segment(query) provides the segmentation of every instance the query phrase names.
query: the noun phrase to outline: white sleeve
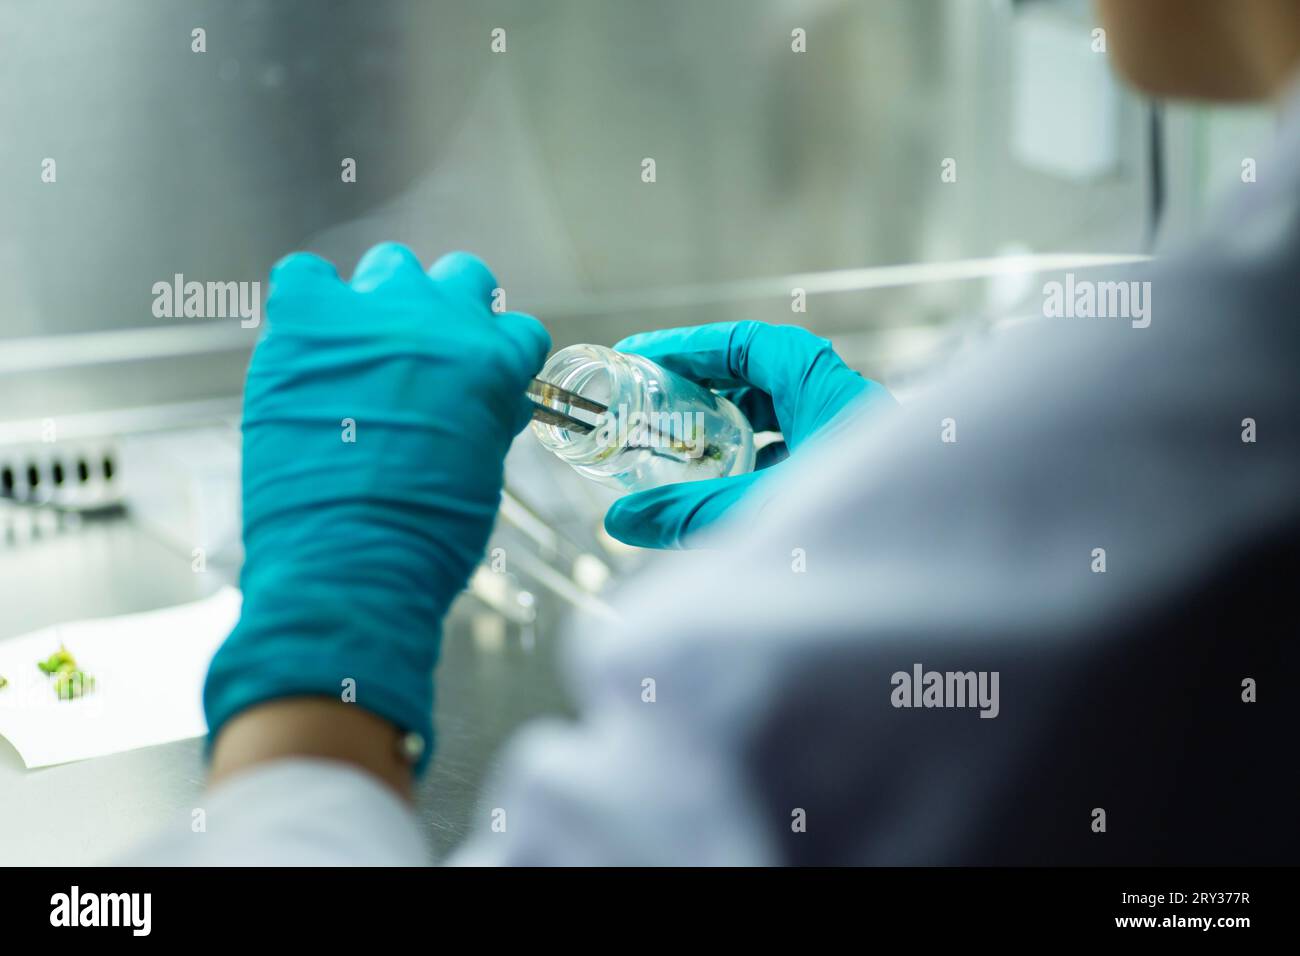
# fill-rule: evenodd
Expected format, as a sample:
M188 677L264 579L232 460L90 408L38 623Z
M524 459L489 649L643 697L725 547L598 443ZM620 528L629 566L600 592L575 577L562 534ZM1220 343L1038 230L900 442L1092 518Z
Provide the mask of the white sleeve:
M247 770L209 791L188 815L182 816L118 864L132 866L420 866L428 863L422 839L410 808L393 792L370 774L340 762L307 758L276 761Z

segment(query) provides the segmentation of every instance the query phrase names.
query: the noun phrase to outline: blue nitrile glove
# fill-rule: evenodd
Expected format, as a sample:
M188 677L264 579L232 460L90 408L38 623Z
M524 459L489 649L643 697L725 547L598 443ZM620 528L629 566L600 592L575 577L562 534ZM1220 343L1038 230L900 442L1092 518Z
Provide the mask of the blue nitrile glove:
M801 328L746 321L663 330L631 336L614 345L615 350L640 354L670 370L715 389L735 403L757 431L781 431L784 441L760 450L755 471L747 475L673 484L625 496L614 503L605 517L605 530L621 541L642 547L665 548L688 546L690 536L719 520L757 485L774 474L773 467L843 413L871 404L894 405L894 400L883 386L867 379L844 364L827 341Z
M240 622L217 653L207 677L204 704L212 738L233 714L269 699L314 694L339 699L354 687L356 704L425 737L424 762L432 749L433 669L438 657L442 617L482 556L500 501L504 457L512 439L530 419L525 389L549 350L549 335L535 319L518 313L493 314L489 305L496 282L485 264L465 253L448 254L425 273L411 251L393 243L370 249L346 285L332 265L308 253L291 254L273 269L266 313L269 327L253 354L246 382L243 428L243 606Z

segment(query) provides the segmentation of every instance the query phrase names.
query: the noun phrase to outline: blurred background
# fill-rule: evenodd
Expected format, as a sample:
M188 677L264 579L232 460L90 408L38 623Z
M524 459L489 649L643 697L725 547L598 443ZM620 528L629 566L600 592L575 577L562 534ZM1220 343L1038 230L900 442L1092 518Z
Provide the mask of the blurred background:
M409 0L120 0L8 0L0 6L0 582L0 639L56 622L160 607L204 596L238 577L238 411L244 366L258 331L233 318L161 319L153 314L155 282L264 282L271 263L296 248L322 253L346 274L368 246L387 239L408 243L427 264L452 248L473 250L492 266L512 308L537 314L561 345L613 342L635 330L743 318L802 324L831 338L849 363L903 395L1002 322L1041 307L1038 265L1150 253L1163 233L1185 233L1239 176L1242 157L1264 157L1274 124L1264 112L1152 107L1123 90L1112 76L1087 3L1070 0ZM462 838L501 739L531 714L568 712L556 671L558 639L571 613L600 614L619 578L654 557L617 546L599 528L610 494L546 455L526 432L510 453L506 502L485 568L452 613L439 677L439 757L420 797L430 845L440 854ZM104 858L156 822L160 810L192 806L203 780L197 740L32 772L1 742L0 860L73 863ZM69 838L51 846L34 813L63 817ZM806 312L792 311L794 289L806 291ZM193 549L205 550L206 570L192 570ZM504 30L504 52L491 50L494 29Z

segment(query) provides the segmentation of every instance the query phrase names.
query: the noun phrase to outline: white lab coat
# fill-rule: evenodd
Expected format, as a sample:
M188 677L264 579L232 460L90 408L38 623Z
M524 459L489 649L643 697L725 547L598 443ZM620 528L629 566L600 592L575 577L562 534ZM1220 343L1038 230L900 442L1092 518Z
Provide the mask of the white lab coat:
M1293 769L1274 732L1297 682L1293 631L1267 625L1286 599L1273 576L1293 564L1300 518L1300 445L1295 382L1300 350L1300 132L1294 124L1261 182L1241 185L1203 240L1173 258L1122 277L1112 269L1091 279L1151 281L1152 324L1138 329L1126 318L1041 319L1010 330L897 413L866 419L839 441L791 460L784 493L755 520L737 521L706 551L676 556L653 574L628 581L618 601L625 626L593 625L570 641L578 723L538 722L515 739L483 806L482 825L452 859L473 864L663 864L1107 862L1247 862L1286 858L1297 850ZM209 794L206 834L178 825L133 856L132 863L424 863L423 843L409 810L380 784L345 765L298 759L251 770ZM983 719L974 708L895 707L895 675L918 665L943 672L999 672L999 715ZM1258 701L1242 701L1245 679L1257 682ZM1243 442L1244 419L1256 422L1257 441ZM654 702L643 700L644 680L654 680ZM949 419L957 441L941 440Z

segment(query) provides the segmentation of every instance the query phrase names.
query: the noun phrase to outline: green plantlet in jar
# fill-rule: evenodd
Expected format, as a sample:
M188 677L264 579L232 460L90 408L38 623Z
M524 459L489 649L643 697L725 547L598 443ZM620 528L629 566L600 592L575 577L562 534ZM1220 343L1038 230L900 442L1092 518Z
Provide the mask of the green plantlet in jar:
M59 671L55 679L55 687L56 695L59 700L70 700L82 697L92 692L95 686L95 680L93 676L74 668Z
M0 689L3 689L8 684L8 680L2 675L0 675Z

